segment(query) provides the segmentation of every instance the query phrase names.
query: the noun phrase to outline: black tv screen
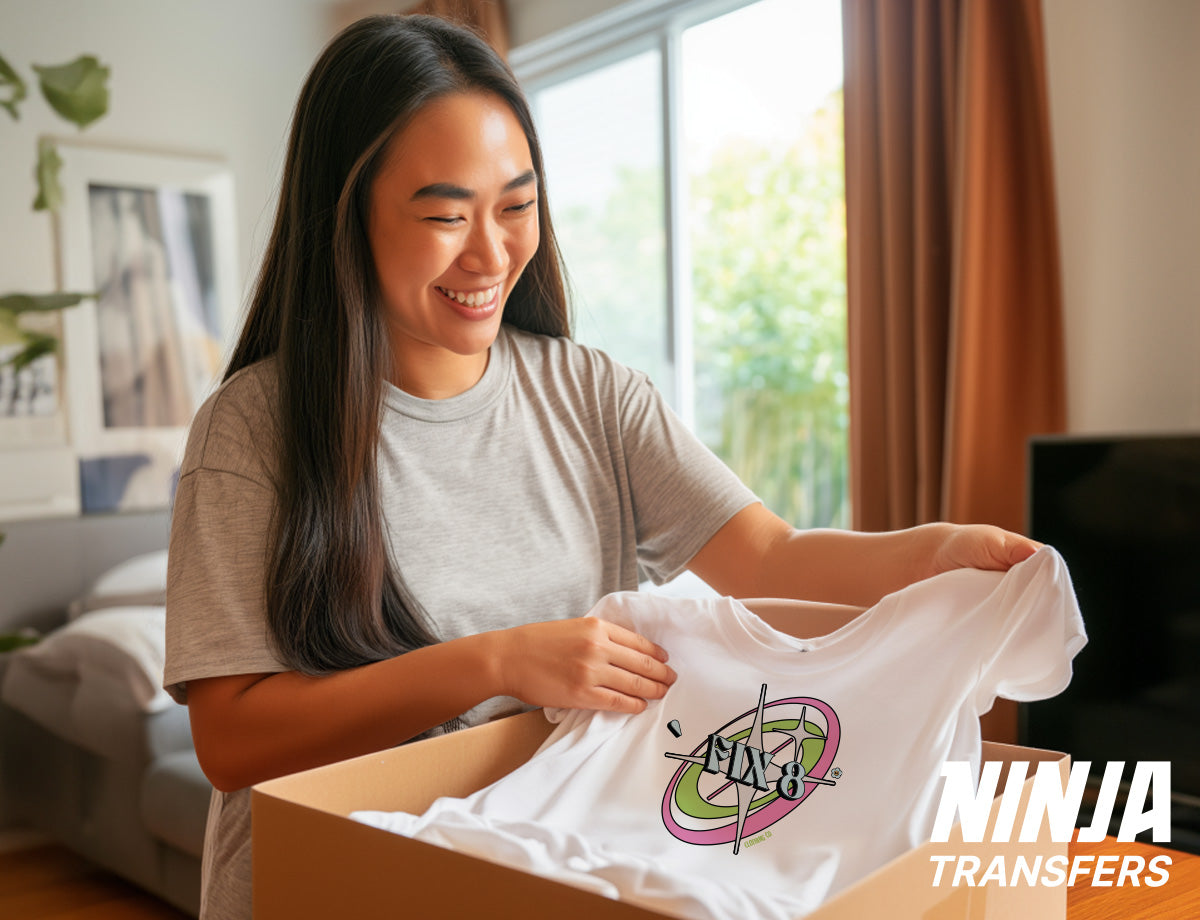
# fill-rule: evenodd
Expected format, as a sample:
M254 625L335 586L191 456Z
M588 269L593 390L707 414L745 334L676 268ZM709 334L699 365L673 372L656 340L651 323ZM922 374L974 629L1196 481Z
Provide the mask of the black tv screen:
M1059 697L1022 706L1022 740L1032 746L1066 751L1076 760L1092 761L1091 783L1097 784L1107 761L1125 761L1126 784L1137 760L1170 760L1172 785L1172 847L1200 853L1200 435L1084 437L1070 436L1035 438L1030 443L1028 534L1057 548L1068 564L1090 640L1075 660L1073 682ZM1124 806L1119 800L1110 832L1115 834Z

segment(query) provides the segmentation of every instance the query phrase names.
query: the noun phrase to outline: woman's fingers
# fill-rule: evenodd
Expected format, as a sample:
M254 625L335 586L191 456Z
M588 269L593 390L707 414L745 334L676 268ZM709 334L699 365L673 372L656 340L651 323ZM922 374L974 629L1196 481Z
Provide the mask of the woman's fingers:
M612 643L609 655L611 681L606 686L621 693L646 700L651 699L660 699L674 682L677 675L665 662L666 654L664 650L637 634L618 627L613 627L620 632L610 635Z
M1009 532L991 525L963 525L952 528L934 554L934 571L941 572L963 567L1004 571L1029 557L1040 548L1041 544L1022 535Z
M599 624L606 630L609 637L614 643L653 658L660 662L665 662L669 660L667 651L638 633L616 624L595 620Z
M638 712L645 708L646 701L661 698L676 678L675 672L665 663L666 651L637 633L590 617L533 624L503 631L506 660L501 662L510 694L532 705L630 712Z

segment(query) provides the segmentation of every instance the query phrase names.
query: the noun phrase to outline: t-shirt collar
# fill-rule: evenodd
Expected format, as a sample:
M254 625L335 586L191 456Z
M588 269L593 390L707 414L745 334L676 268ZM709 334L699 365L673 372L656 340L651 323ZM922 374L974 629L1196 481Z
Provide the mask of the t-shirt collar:
M445 399L429 400L416 397L385 381L384 403L387 409L420 421L433 422L447 422L464 418L489 406L505 388L511 367L511 346L508 327L502 324L499 332L489 351L489 360L482 376L474 386L460 394Z

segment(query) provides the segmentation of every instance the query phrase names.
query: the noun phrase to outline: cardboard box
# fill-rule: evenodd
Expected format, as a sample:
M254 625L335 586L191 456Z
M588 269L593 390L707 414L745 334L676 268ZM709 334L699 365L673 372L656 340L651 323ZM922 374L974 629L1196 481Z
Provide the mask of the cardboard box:
M526 761L554 728L537 710L475 728L262 783L253 788L254 916L259 920L344 917L365 918L425 917L532 918L636 919L668 916L355 822L347 815L360 809L421 813L441 795L464 796L493 782ZM865 917L922 918L926 920L1063 918L1066 914L1066 886L950 886L948 877L936 888L931 854L971 854L986 868L995 854L1067 857L1067 843L1051 843L1044 821L1040 840L1026 844L956 844L957 827L948 844L927 844L899 857L807 915L810 920L858 920ZM983 758L1006 763L998 788L1003 790L1009 761L1057 761L1065 779L1070 767L1067 755L1019 747L984 743ZM1023 788L1022 814L1032 779ZM993 821L1000 802L992 804Z

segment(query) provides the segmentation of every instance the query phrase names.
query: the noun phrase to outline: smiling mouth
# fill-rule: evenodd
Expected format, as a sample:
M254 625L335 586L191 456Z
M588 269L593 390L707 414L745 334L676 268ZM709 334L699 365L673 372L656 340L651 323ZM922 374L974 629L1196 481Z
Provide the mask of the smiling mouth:
M481 291L465 292L451 290L439 286L435 286L440 293L464 306L473 307L481 307L490 303L495 299L500 289L500 285L498 284Z

